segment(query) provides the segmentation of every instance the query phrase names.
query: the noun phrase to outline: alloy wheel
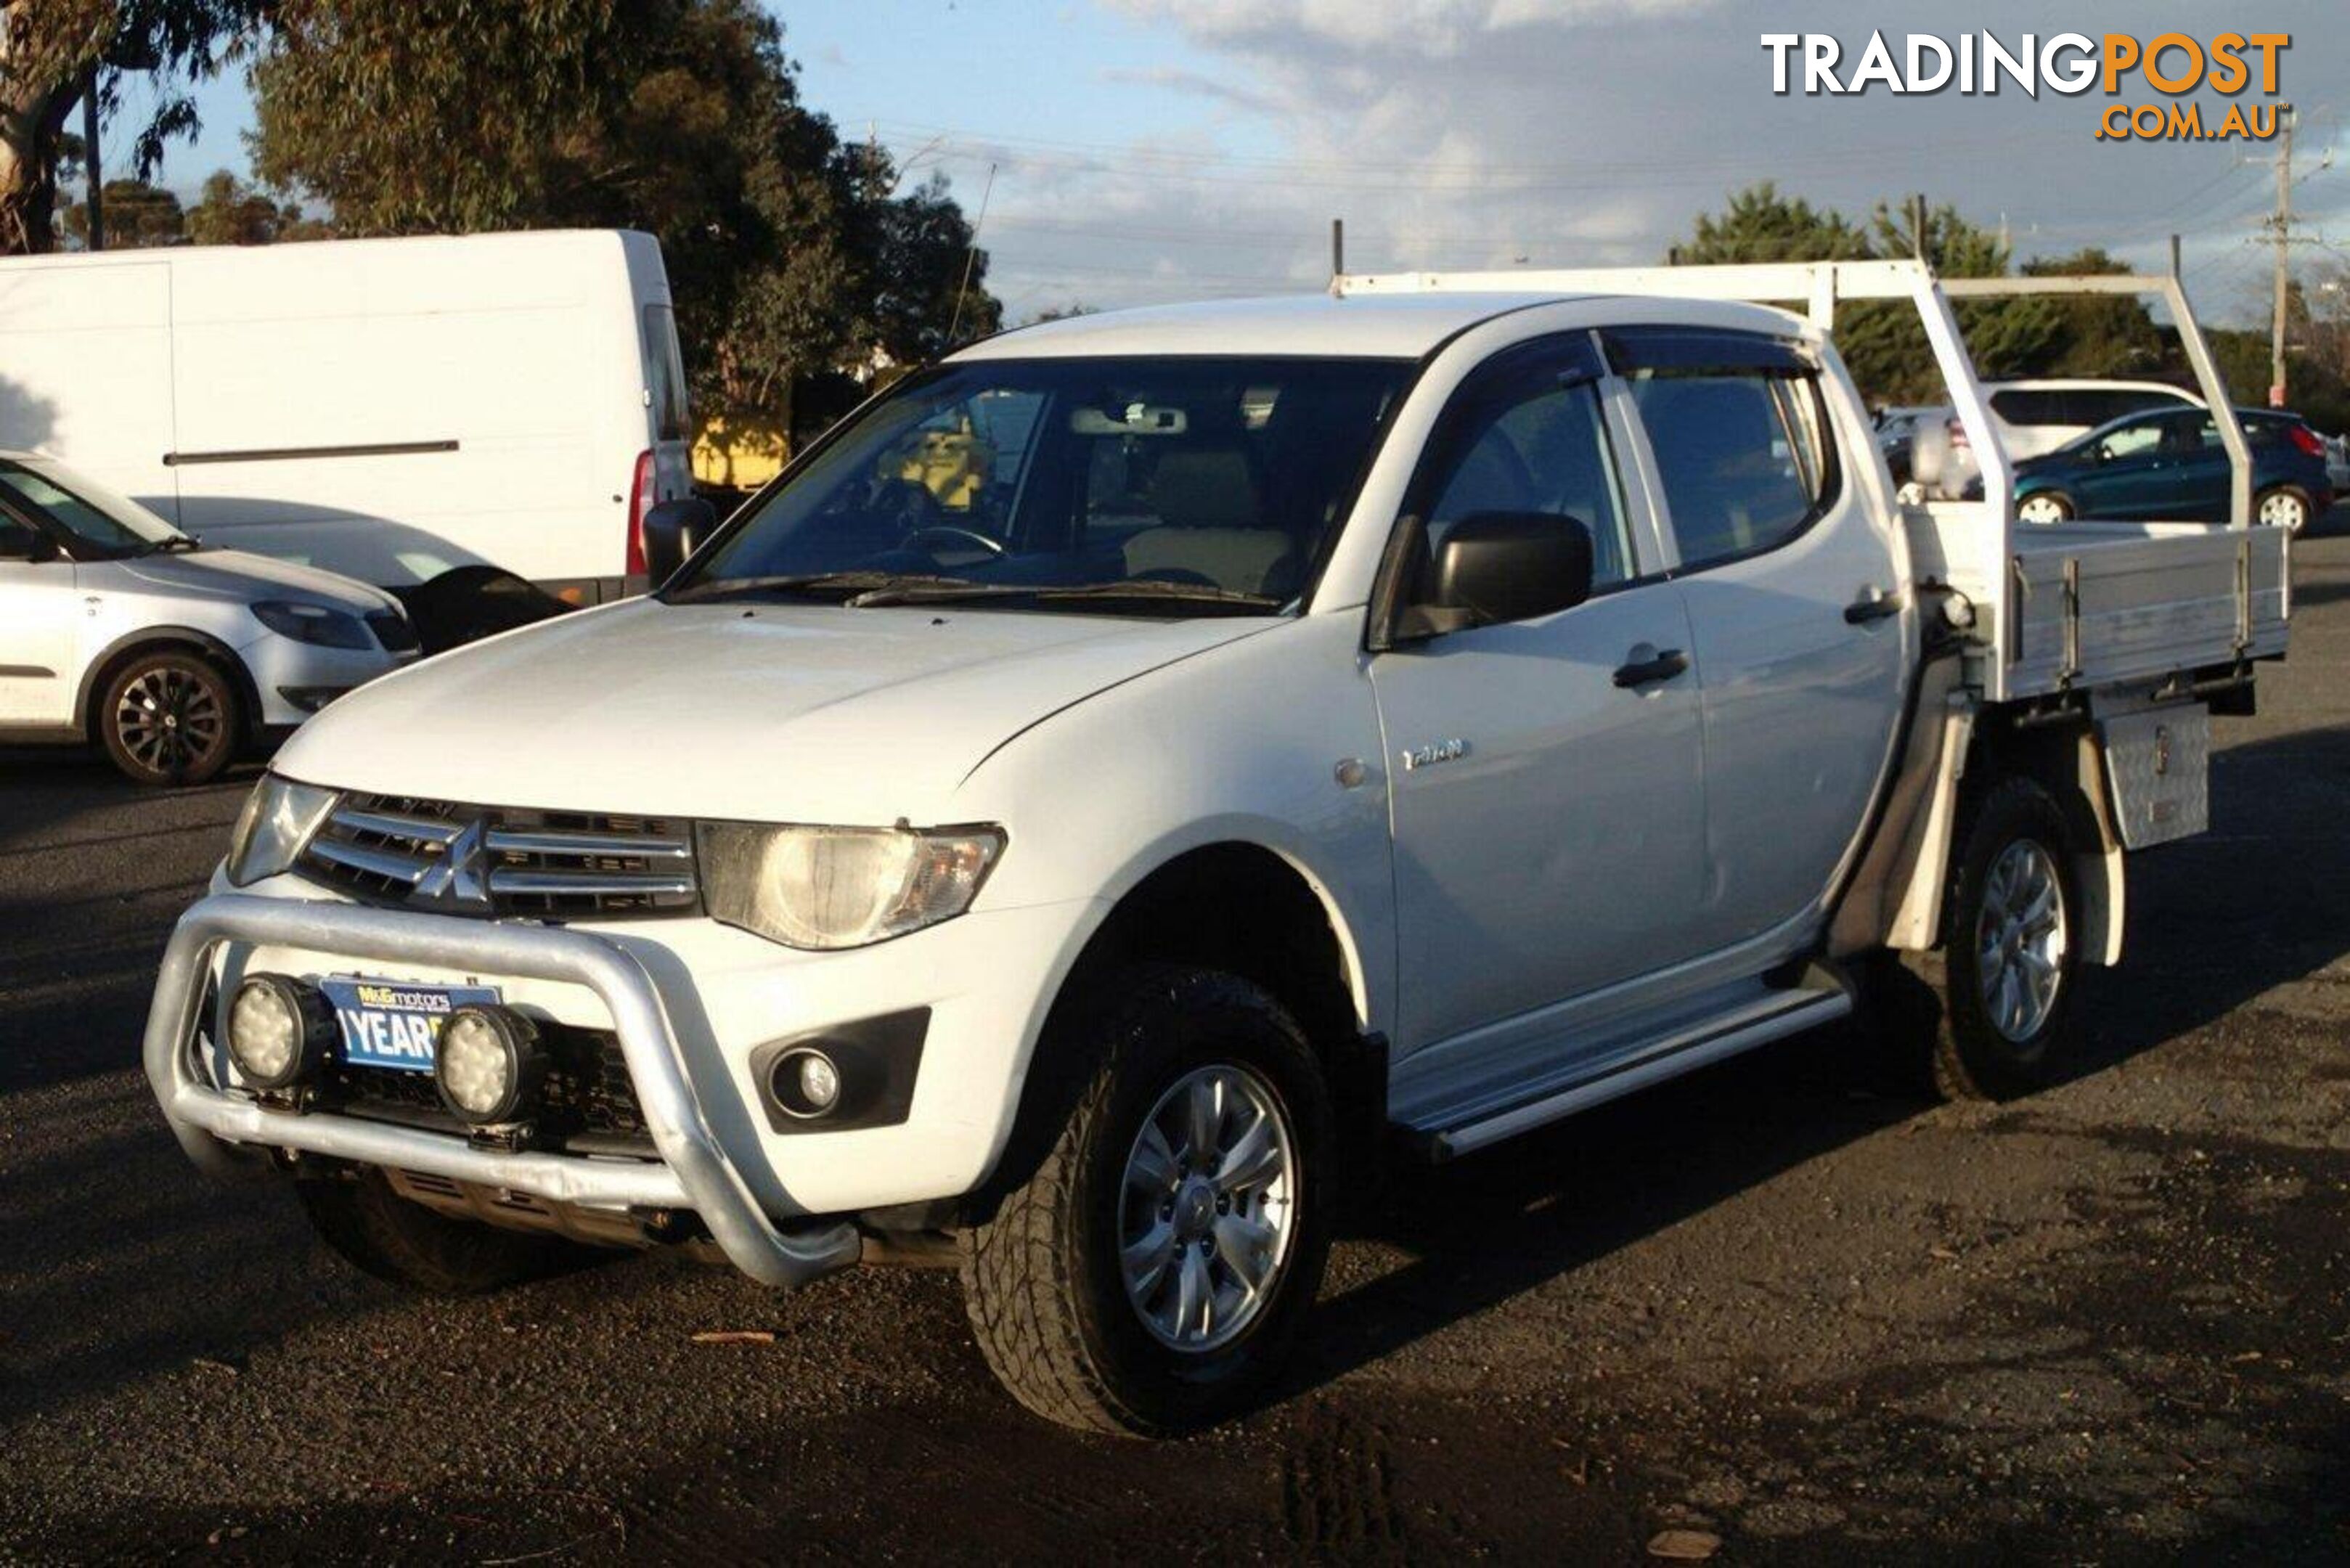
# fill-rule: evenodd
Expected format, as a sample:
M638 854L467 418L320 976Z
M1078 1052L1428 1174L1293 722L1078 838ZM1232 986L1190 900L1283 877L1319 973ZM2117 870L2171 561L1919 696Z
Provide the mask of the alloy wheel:
M1220 1064L1195 1069L1169 1088L1144 1119L1127 1160L1120 1190L1120 1265L1128 1299L1149 1334L1170 1348L1194 1354L1218 1349L1242 1334L1275 1296L1292 1251L1299 1184L1296 1141L1286 1112L1269 1083L1244 1066Z
M211 757L226 738L227 715L213 687L188 670L161 664L138 674L121 689L113 719L123 750L141 767L161 777L187 772Z
M2036 840L2022 837L2007 845L1989 869L1977 925L1978 977L1986 1014L2003 1037L2019 1045L2033 1040L2052 1014L2063 982L2070 937L2061 877L2053 855Z
M2258 521L2264 525L2284 528L2297 535L2306 524L2309 511L2300 497L2288 491L2277 491L2264 497L2260 504Z

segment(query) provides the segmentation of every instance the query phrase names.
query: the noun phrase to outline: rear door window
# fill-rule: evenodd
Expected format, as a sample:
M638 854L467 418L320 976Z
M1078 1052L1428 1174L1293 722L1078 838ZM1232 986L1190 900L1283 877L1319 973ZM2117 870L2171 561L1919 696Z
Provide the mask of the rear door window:
M1803 533L1832 500L1838 476L1816 371L1786 344L1731 334L1675 333L1648 343L1634 334L1609 335L1610 354L1630 385L1658 468L1683 571L1773 549Z
M2224 446L2214 421L2207 411L2189 410L2167 417L2161 422L2164 428L2164 450L2167 454L2183 457L2196 457L2212 453L2224 453Z
M642 311L643 353L656 441L663 441L688 440L691 433L689 400L672 309L668 305L647 305Z

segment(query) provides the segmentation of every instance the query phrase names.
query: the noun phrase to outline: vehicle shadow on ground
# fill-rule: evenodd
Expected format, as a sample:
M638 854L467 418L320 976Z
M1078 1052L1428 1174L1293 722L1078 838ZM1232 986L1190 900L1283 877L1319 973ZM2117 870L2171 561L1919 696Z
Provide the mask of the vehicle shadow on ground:
M242 765L209 785L163 792L133 785L94 753L68 748L0 748L0 1093L47 1085L135 1064L155 967L179 913L202 892L259 764Z
M1854 1023L1778 1044L1431 1172L1398 1174L1354 1231L1410 1255L1406 1265L1326 1303L1314 1322L1311 1348L1276 1397L1287 1398L1334 1380L1814 1158L1930 1108L1926 1096L1879 1097L1858 1086L1872 1078L1866 1057L1898 1048ZM2350 882L2310 874L2312 837L2344 843L2350 816L2350 728L2302 731L2215 755L2211 820L2234 830L2133 857L2125 967L2085 972L2077 1005L2082 1041L2070 1077L2093 1075L2225 1016L2254 997L2323 970L2350 952ZM2303 798L2288 802L2281 779L2299 779Z

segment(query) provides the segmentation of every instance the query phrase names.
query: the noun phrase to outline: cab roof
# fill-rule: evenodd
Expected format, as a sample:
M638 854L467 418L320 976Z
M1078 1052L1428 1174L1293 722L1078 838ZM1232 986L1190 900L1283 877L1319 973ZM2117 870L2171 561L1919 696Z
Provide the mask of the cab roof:
M1013 329L971 346L951 357L958 361L1019 358L1211 354L1418 359L1461 331L1510 310L1583 297L1548 293L1429 293L1377 296L1311 295L1212 301L1087 314Z

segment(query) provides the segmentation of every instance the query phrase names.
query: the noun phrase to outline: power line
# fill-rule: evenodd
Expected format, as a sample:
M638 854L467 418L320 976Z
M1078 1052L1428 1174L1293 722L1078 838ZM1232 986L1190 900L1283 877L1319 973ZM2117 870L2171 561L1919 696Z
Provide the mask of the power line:
M881 118L870 122L905 133L908 139L962 145L979 155L1026 148L1105 161L1255 167L1276 172L1327 171L1367 178L1397 173L1424 173L1445 167L1416 160L1383 161L1353 156L1325 158L1237 153L1211 149L1157 149L1128 143L983 131ZM1834 171L1869 161L1909 166L1920 158L1944 156L1957 151L2043 142L2044 131L2016 130L1973 138L1943 138L1918 147L1845 148L1772 156L1772 168L1816 168ZM1700 169L1740 171L1759 161L1742 154L1710 160L1690 158L1605 161L1582 158L1525 161L1484 159L1451 167L1451 171L1482 177L1497 173L1568 171L1627 175Z
M1097 223L1045 217L998 213L993 220L996 227L1044 231L1111 242L1131 241L1232 248L1289 248L1319 244L1324 236L1307 228L1232 229L1213 214L1204 214L1197 223L1185 227ZM1513 231L1492 225L1464 229L1391 228L1366 223L1365 227L1392 244L1451 244L1504 248L1514 243L1521 249L1532 239L1552 237L1578 242L1582 235L1544 236L1535 232L1549 225L1531 224ZM1665 244L1670 236L1645 232L1629 235L1612 232L1608 239Z
M1076 176L1091 175L1209 186L1391 192L1399 173L1415 177L1418 195L1479 195L1501 202L1533 193L1618 191L1634 180L1646 186L1704 188L1793 173L1847 173L1869 168L1907 169L1929 153L1924 150L1887 150L1840 153L1815 159L1792 156L1614 165L1594 162L1515 166L1526 170L1575 170L1589 178L1536 180L1494 178L1513 171L1506 164L1451 165L1357 163L1266 166L1260 173L1220 173L1208 171L1231 161L1210 151L1181 156L1186 167L1160 167L1158 161L1176 155L1128 151L1117 153L1025 152L1014 144L991 139L961 141L951 139L931 152L940 162L991 163ZM1318 167L1350 169L1351 176L1339 178L1294 171ZM1939 144L1929 155L1944 156L1953 149Z

